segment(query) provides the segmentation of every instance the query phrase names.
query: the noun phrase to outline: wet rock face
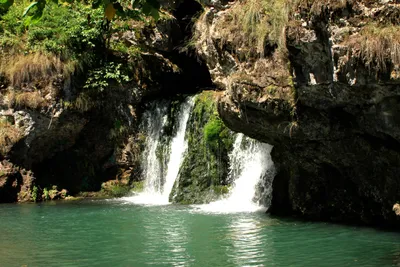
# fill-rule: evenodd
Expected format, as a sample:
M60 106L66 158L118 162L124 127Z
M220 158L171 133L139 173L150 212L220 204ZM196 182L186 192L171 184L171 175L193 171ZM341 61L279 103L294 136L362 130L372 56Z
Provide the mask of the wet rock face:
M218 115L216 108L218 94L213 91L204 91L196 97L193 109L188 121L188 125L186 130L187 146L188 147L181 165L178 178L170 195L172 203L195 204L208 203L216 200L223 194L228 192L228 186L232 184L228 177L228 171L229 161L228 154L232 151L234 139L233 133L224 125Z
M219 9L210 8L196 26L199 32L197 47L199 53L206 61L215 84L226 92L218 104L219 114L229 128L273 145L273 158L278 170L274 186L271 213L295 215L310 219L356 222L378 225L398 226L400 222L392 207L400 198L400 130L399 117L400 83L395 59L379 62L373 57L368 61L362 45L371 45L362 38L372 27L391 27L394 16L399 9L397 4L362 1L354 5L351 0L346 5L336 8L328 5L317 12L310 6L299 8L293 16L285 33L287 58L282 60L276 56L276 47L268 47L273 51L262 60L258 57L248 57L243 60L238 54L246 48L231 49L232 40L227 39L221 46L222 31L218 22L231 13L232 3ZM381 14L388 14L386 20Z

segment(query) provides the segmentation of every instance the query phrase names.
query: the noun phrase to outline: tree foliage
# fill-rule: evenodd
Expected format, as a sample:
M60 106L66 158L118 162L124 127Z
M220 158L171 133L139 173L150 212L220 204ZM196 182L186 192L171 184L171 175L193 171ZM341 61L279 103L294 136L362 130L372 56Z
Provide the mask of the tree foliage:
M138 16L138 14L143 14L147 16L151 16L156 19L160 18L159 17L159 11L160 5L158 0L133 0L129 3L123 0L91 0L92 7L96 9L102 7L104 10L104 15L107 20L112 20L116 14L122 17L128 16L133 17ZM39 0L33 1L24 9L23 16L27 16L29 23L35 23L41 19L43 15L43 12L46 6L51 3L60 4L67 3L72 4L80 0ZM14 3L14 0L0 0L0 14L5 14Z

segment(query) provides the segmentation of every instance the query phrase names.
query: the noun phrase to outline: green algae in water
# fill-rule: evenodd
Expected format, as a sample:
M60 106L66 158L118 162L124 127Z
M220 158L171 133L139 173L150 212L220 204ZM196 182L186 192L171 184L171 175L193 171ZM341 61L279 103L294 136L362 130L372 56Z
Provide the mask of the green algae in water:
M139 266L246 266L391 266L400 264L400 234L380 231L368 228L351 227L324 223L299 222L268 217L265 213L208 214L197 211L196 207L176 205L156 206L145 206L131 205L118 200L108 201L55 202L50 205L46 203L21 205L9 204L0 205L1 220L0 253L0 267L24 266L96 266L100 267Z

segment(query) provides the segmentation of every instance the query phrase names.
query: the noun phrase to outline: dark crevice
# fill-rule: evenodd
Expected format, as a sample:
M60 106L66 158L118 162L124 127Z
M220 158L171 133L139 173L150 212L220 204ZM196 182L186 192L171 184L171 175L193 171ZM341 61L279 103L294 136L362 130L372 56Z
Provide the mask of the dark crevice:
M203 9L201 5L196 0L185 0L172 12L175 18L179 27L172 31L173 40L172 41L174 48L167 51L157 51L174 64L179 67L179 72L171 73L160 73L158 69L151 70L152 66L148 66L151 73L157 73L157 80L158 86L162 88L161 92L157 90L152 94L145 97L144 102L152 99L169 97L178 94L193 94L203 90L215 87L212 82L211 76L205 63L197 54L194 48L189 46L188 43L193 37L193 32L194 22L198 16L202 13Z
M176 18L183 36L183 40L175 40L175 45L181 45L185 42L189 41L192 36L194 23L194 19L200 16L200 15L203 10L201 4L194 0L184 0L173 12L174 17Z

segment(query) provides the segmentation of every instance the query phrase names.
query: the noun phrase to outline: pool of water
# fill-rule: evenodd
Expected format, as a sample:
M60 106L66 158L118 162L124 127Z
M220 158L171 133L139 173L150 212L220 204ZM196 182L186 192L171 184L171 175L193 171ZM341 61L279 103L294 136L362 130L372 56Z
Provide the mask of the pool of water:
M78 202L57 202L41 204L0 204L0 267L25 266L31 267L98 266L110 267L127 266L247 266L400 266L400 234L372 229L323 223L304 222L270 217L263 212L223 214L215 214L202 211L196 207L168 205L160 206L149 206L137 205L120 200Z

